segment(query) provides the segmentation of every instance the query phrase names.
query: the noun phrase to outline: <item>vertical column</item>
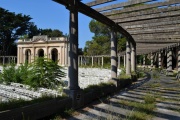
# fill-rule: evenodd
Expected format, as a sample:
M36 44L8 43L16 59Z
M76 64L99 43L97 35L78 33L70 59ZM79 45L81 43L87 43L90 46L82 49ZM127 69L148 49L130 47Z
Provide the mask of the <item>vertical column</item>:
M117 78L117 42L116 35L114 34L116 34L112 29L111 34L111 78Z
M158 65L160 69L161 67L161 51L159 51L158 60Z
M83 64L83 60L82 56L80 56L81 58L80 62L81 60L81 67Z
M134 45L131 44L131 71L136 71L136 50L134 46Z
M92 58L92 67L94 63L93 64L94 59L93 61L93 55Z
M17 64L21 64L20 63L19 59L20 61L19 57L20 59L19 55L20 57L19 48L18 46L17 53Z
M118 69L120 69L120 54L118 57Z
M167 71L170 72L172 71L172 51L173 50L169 49L167 55Z
M180 72L180 49L178 49L178 72Z
M126 55L124 55L124 69L126 66Z
M78 56L78 66L80 66L80 56Z
M79 85L78 84L78 11L72 8L71 10L70 8L70 16L69 31L70 29L69 34L70 34L69 39L69 49L68 66L68 74L69 84L68 86L70 90L76 90L80 89Z
M130 74L130 65L131 61L130 48L130 42L128 41L126 41L126 74Z
M103 67L104 61L104 57L102 55L102 69Z
M98 61L98 66L100 66L100 59L101 58L97 57Z
M153 54L151 52L151 70L153 67Z
M143 66L145 70L146 60L146 55L144 55L143 58Z

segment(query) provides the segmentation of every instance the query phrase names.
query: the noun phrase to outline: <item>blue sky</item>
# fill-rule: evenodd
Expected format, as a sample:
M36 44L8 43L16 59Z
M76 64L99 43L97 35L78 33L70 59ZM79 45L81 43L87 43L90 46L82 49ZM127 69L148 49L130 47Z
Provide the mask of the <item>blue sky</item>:
M38 28L42 28L44 29L46 28L57 29L61 30L64 34L67 33L68 35L69 31L69 11L63 6L51 0L0 0L0 7L1 7L10 11L10 12L21 13L26 15L30 15L33 19L31 21L35 23L38 27ZM86 41L92 39L93 33L90 32L89 27L89 23L91 19L91 18L79 13L79 46L80 48L84 48L85 44ZM83 0L84 3L88 2L93 0ZM118 0L118 2L121 2L126 1L128 0Z
M54 2L51 0L0 0L0 7L1 7L10 11L10 12L21 13L26 15L30 15L33 19L31 21L35 23L38 27L39 28L46 28L57 29L61 30L64 34L67 33L68 35L69 31L69 11L63 6ZM93 33L91 33L88 26L91 19L91 18L81 14L79 14L79 47L82 48L85 46L85 42L92 39Z

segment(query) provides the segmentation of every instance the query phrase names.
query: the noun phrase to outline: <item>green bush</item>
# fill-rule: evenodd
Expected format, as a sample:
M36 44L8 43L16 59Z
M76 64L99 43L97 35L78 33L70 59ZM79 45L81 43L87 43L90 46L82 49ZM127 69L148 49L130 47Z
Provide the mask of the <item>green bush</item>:
M8 66L4 65L3 67L3 71L0 78L1 78L1 82L4 82L8 84L11 82L15 82L16 80L16 74L17 72L15 67L15 63L11 63L10 66Z
M33 63L27 64L28 63L22 64L17 68L15 68L15 64L13 63L9 66L4 66L3 68L3 72L0 76L1 83L2 82L8 83L13 82L25 84L29 85L34 88L42 87L46 88L55 89L59 87L60 85L62 86L64 85L62 81L61 82L61 78L65 76L65 73L61 70L64 69L60 66L58 66L57 62L55 62L49 59L43 57L39 57L35 59Z

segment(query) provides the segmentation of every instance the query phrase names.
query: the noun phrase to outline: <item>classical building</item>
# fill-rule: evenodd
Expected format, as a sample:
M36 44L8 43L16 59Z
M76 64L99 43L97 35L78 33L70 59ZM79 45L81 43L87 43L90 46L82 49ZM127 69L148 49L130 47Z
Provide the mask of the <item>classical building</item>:
M26 60L29 63L33 61L35 57L42 57L44 56L48 58L53 60L54 61L58 61L58 64L64 66L66 66L68 62L67 63L68 59L68 42L66 37L49 37L45 35L42 35L38 36L34 36L33 39L19 39L18 42L18 49L17 54L18 52L17 60L17 64L25 63Z

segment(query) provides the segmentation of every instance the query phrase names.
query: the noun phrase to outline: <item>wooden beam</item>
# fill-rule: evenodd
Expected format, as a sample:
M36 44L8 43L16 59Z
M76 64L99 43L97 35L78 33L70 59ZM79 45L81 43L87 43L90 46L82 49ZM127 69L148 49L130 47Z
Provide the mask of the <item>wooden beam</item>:
M100 12L114 9L128 6L137 4L142 3L154 1L158 1L156 0L132 0L132 1L117 3L119 4L115 4L103 7L104 8L100 8L94 9L99 12Z
M178 16L180 15L180 10L176 11L174 11L158 14L145 15L141 16L133 17L122 19L118 19L114 20L114 22L119 23L124 23L128 22L141 21L145 20L158 19L169 17L173 17Z
M86 4L86 5L91 7L95 6L106 3L114 1L117 1L115 0L94 0L94 1L87 3Z
M158 19L153 19L140 21L136 21L124 23L119 24L119 25L124 26L140 25L145 24L157 24L161 22L165 22L176 21L180 20L180 16L176 16L174 17L170 17Z
M135 41L139 39L150 39L155 40L160 39L164 40L162 39L170 39L173 40L171 39L180 40L180 35L179 34L175 35L171 35L161 34L155 34L157 35L153 34L144 34L142 35L132 35L135 40Z
M156 14L161 14L167 12L180 10L180 6L170 6L172 7L162 8L156 8L148 10L144 10L144 12L142 9L142 11L127 13L123 14L119 14L111 16L109 16L107 17L113 20L118 19L123 19L131 17L135 17L147 15Z
M142 24L134 25L129 25L125 26L127 25L122 25L123 28L128 29L132 29L143 28L147 28L148 29L152 27L157 27L158 28L160 26L166 26L180 24L180 20L175 20L176 21L172 20L174 21L167 21L163 22L151 23ZM180 15L179 18L180 19Z
M163 2L159 2L152 4L146 4L142 6L138 6L126 8L118 10L113 10L109 12L104 12L103 15L110 16L108 15L119 14L130 12L134 12L137 11L150 9L159 7L171 5L175 4L179 4L180 2L180 0L170 0L168 1Z
M162 39L161 38L155 39L147 39L143 38L145 39L136 39L136 43L159 43L157 44L164 43L178 43L179 41L180 40L176 40L172 39L173 40L169 39L164 39L166 38Z
M160 35L166 33L166 35L171 35L180 34L180 27L172 28L167 28L169 27L165 28L164 26L165 29L160 28L162 29L148 29L148 28L140 30L134 30L136 29L129 31L128 31L131 35L142 34L140 35L147 34Z

